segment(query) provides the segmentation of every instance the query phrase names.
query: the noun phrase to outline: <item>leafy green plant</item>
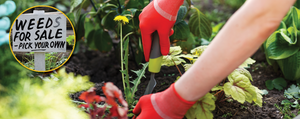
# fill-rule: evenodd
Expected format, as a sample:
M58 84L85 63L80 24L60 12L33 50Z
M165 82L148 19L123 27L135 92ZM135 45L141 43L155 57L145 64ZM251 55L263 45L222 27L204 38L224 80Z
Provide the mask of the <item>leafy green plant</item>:
M223 114L222 117L227 118L227 117L231 117L232 115L230 111L229 113Z
M135 92L137 91L137 87L140 83L141 78L144 77L145 77L144 74L146 69L148 65L148 63L143 64L142 63L143 67L142 69L137 71L132 71L137 74L137 78L131 81L129 79L130 77L128 72L129 72L128 64L129 46L129 38L126 38L134 32L127 33L123 39L122 35L123 37L122 32L123 31L122 26L123 26L122 23L124 24L128 23L129 19L128 21L127 17L119 15L114 18L115 21L118 21L118 24L120 32L120 45L121 63L121 67L122 79L124 91L125 97L130 109L133 106L136 101L134 98L135 98ZM133 87L131 87L130 83L134 84L133 85ZM124 42L124 46L123 44ZM124 57L123 55L124 53ZM125 68L124 66L125 64Z
M280 91L284 88L287 87L287 83L284 78L280 77L281 78L277 78L273 80L268 80L265 82L267 89L271 90L275 88Z
M284 93L285 97L289 98L287 99L298 98L296 99L300 98L300 94L299 96L300 92L300 88L297 86L293 84L290 86L291 87L286 90L285 91Z
M43 81L39 79L35 78L30 78L27 76L20 77L17 81L11 82L12 86L8 87L2 84L3 80L6 81L10 79L8 78L1 79L1 84L5 89L0 91L0 101L2 102L0 105L3 108L0 108L0 118L3 119L29 118L32 119L50 118L70 119L68 118L77 119L87 119L88 115L78 109L72 102L69 96L70 93L74 93L78 91L85 90L93 86L93 85L89 80L88 76L76 76L72 73L67 74L64 68L58 71L57 74L53 74L53 77L50 77L48 81ZM17 73L13 75L21 75ZM14 110L12 111L6 111L8 110ZM26 71L25 69L21 71Z
M62 64L67 60L67 56L66 55L65 57L63 53L59 53L59 54L56 52L49 52L45 53L45 60L46 70L50 70L54 68L56 68ZM33 52L29 53L24 54L28 57L30 57L32 58L28 58L24 57L25 61L21 61L23 65L24 64L27 67L31 69L34 69L34 59L35 58L31 57L33 54Z
M247 101L247 102L251 103L253 102L259 106L262 106L262 91L256 87L252 85L250 81L252 81L252 77L249 71L244 68L249 67L249 64L253 64L255 61L249 57L247 60L236 69L225 79L220 83L213 88L212 88L210 92L203 97L197 101L193 107L189 109L185 116L189 119L209 119L213 118L212 112L215 108L215 102L222 102L231 99L235 100L242 104ZM200 46L195 48L191 50L191 54L179 54L182 52L180 46L170 47L170 55L164 56L162 63L162 65L171 66L172 64L175 65L183 64L186 72L188 70L207 47L208 46ZM183 58L190 61L188 63L181 58ZM178 62L174 62L175 59Z
M212 29L210 21L208 19L199 9L192 5L190 0L186 0L187 4L188 2L188 7L184 6L181 6L178 13L176 22L175 23L173 28L174 30L174 34L170 37L170 41L183 49L183 51L188 52L192 49L196 47L195 44L201 45L197 43L196 39L202 39L200 38L208 39L210 38L212 33ZM191 15L189 19L188 23L184 20L189 14L191 11Z
M131 0L127 1L123 0L96 1L84 0L71 0L71 6L70 13L67 14L75 26L76 35L76 39L77 43L81 43L82 39L84 39L84 42L90 49L105 52L111 51L113 46L117 50L116 43L117 42L113 43L113 38L120 38L124 36L120 36L131 32L129 46L131 48L130 52L134 58L137 64L141 62L143 58L143 53L141 40L139 26L139 21L138 17L142 10L149 1L147 0L141 0L137 1ZM119 15L124 16L128 18L129 23L122 26L122 34L120 34L120 25L112 19ZM81 14L82 9L86 10L89 5L92 5L93 9L87 13ZM111 34L111 37L108 32L108 30Z
M126 16L129 20L129 23L123 26L122 32L124 33L120 35L127 34L131 32L129 46L131 49L130 53L134 57L136 62L139 63L143 60L143 53L139 25L139 21L138 17L142 10L149 2L149 0L118 0L102 1L98 2L93 5L93 9L87 13L81 14L81 9L86 9L89 5L94 3L87 0L72 0L71 5L71 11L68 15L72 22L75 26L76 36L76 41L85 38L85 43L92 49L97 49L101 51L110 51L113 43L111 38L106 31L114 32L120 39L119 32L119 25L112 20L118 15ZM195 39L199 39L204 38L209 39L212 32L212 30L210 22L204 14L191 4L191 0L186 0L189 6L181 6L178 15L176 22L173 28L175 33L170 37L170 41L182 47L184 51L188 51L195 47L196 42ZM184 20L191 12L191 15L188 23Z
M284 96L289 99L286 99L281 101L281 103L282 107L281 107L276 104L273 105L281 112L281 113L285 119L291 119L295 117L295 114L291 112L292 108L297 109L298 109L298 115L299 113L300 106L298 100L300 100L300 90L299 86L297 86L293 84L286 90L285 89ZM291 102L290 100L295 100Z
M279 65L280 68L283 74L285 79L300 81L300 49L300 41L299 43L300 35L300 10L295 7L291 7L291 8L287 15L285 16L277 30L267 39L263 45L268 63L271 65Z
M68 45L72 45L73 46L74 45L74 41L75 37L74 35L69 35L66 39L66 40L68 44Z

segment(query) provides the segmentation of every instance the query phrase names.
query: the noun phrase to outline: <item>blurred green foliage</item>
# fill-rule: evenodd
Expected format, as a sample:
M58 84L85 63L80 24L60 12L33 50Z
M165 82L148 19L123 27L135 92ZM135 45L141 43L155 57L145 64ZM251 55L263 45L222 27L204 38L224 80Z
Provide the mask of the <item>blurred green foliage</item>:
M21 118L34 119L83 119L88 118L88 115L82 111L74 105L69 97L69 93L73 93L78 91L85 90L93 86L93 85L89 80L88 76L76 76L72 73L67 74L64 69L60 69L57 74L52 74L51 78L47 78L47 80L42 80L33 76L37 74L30 71L21 66L14 58L10 50L8 45L2 45L0 48L0 100L0 119L19 119Z

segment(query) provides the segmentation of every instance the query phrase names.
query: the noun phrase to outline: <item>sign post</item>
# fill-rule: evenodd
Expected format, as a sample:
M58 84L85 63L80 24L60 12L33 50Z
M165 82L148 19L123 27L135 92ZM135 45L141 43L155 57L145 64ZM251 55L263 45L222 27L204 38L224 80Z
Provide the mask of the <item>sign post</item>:
M13 43L12 47L13 51L22 52L34 52L34 60L35 70L42 71L46 71L45 64L45 52L66 52L66 45L67 47L66 38L66 18L63 14L51 13L46 13L42 10L34 10L32 14L23 14L18 17L14 24L12 31L12 43Z

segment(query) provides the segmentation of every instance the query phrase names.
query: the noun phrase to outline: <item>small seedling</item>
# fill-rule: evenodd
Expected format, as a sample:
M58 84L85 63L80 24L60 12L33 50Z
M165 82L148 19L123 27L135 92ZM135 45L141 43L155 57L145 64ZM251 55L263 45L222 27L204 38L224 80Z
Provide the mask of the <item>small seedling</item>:
M163 85L167 83L163 82L160 84Z
M230 111L229 113L223 114L222 117L227 118L227 116L231 117L232 115Z
M243 105L241 105L241 109L247 109L247 107Z

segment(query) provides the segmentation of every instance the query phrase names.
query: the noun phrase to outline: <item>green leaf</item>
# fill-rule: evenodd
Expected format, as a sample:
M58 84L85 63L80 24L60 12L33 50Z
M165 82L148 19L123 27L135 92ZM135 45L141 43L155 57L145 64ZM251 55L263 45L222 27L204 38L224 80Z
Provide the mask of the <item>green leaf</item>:
M212 119L213 117L213 115L211 111L215 110L215 100L214 96L210 93L207 93L207 94L198 100L187 112L185 116L188 118L186 119Z
M140 81L142 77L145 77L146 78L144 74L145 74L146 70L147 66L148 68L149 63L148 62L144 64L142 64L143 66L143 68L139 70L136 71L132 70L131 71L135 73L137 76L137 78L130 82L134 85L133 86L131 89L132 93L132 97L136 97L134 96L135 94L135 92L139 89L137 88L141 81Z
M81 6L82 8L86 10L89 6L90 4L90 0L83 0Z
M225 83L223 88L226 95L230 95L234 99L241 103L243 103L246 101L250 103L253 101L260 106L262 106L262 100L261 91L256 87L251 84L249 78L244 74L240 72L238 71L240 70L234 70L228 77L229 82Z
M105 28L111 30L115 30L117 25L117 24L118 23L113 20L117 14L116 11L111 11L105 15L102 20L101 23L104 27Z
M209 39L211 37L212 31L211 24L207 17L201 12L196 8L194 7L190 8L194 11L191 16L189 20L189 25L188 23L191 33L192 31L193 35L201 38Z
M234 70L240 74L240 75L244 75L249 79L252 81L253 81L252 77L249 71L243 68L238 68Z
M75 28L77 29L75 29L76 35L76 41L78 41L84 37L85 33L84 29L85 19L87 14L86 13L81 15L80 14L79 21L77 23Z
M251 64L254 64L255 62L256 61L250 58L247 59L247 60L242 63L239 67L240 68L249 68L250 63Z
M270 59L278 60L280 59L284 59L293 55L299 51L300 47L296 46L298 45L293 45L289 43L285 40L282 37L280 32L279 31L275 31L267 40L265 46L266 47L266 51Z
M171 55L166 55L168 56L163 56L162 62L161 66L173 66L176 64L177 65L181 64L182 63L186 63L186 61L177 56ZM175 61L175 64L174 63Z
M189 36L190 32L190 30L188 24L184 21L180 21L179 23L175 24L173 28L174 32L174 34L170 37L170 41L173 42L177 41L178 40L188 41L187 40Z
M191 51L192 55L199 56L203 53L203 51L209 46L200 46L198 47L197 47L192 50Z
M184 20L183 19L187 12L187 8L184 6L180 6L180 8L178 12L177 17L175 24L175 25L180 22Z
M112 41L108 33L109 32L104 31L103 29L99 28L100 29L96 29L94 33L94 40L93 38L96 48L100 51L110 51L112 47Z
M286 79L290 80L294 80L299 81L300 79L300 51L297 52L297 53L285 59L279 60L277 60L277 62L285 78Z
M174 66L175 64L178 65L182 63L186 63L186 61L182 59L181 59L179 54L182 52L181 47L179 46L173 46L175 47L170 47L170 50L168 55L164 56L163 55L162 64L160 65L165 66ZM179 56L177 56L178 54Z
M88 45L90 49L96 49L95 42L94 44L95 39L94 35L96 30L93 30L89 32L88 35L87 40L86 38L87 42L87 46ZM77 47L77 44L76 45Z
M273 90L271 89L275 88L280 91L287 86L287 81L286 83L285 79L280 77L281 78L277 78L273 80L267 80L265 84L266 84L266 86L269 90Z
M272 80L267 80L265 83L265 84L267 88L267 89L271 90L275 88L274 87Z
M286 79L279 77L281 78L277 78L272 81L273 84L275 88L279 90L280 91L287 86L287 84L285 80Z
M175 47L170 47L170 49L169 54L175 56L175 55L179 55L182 51L180 46L173 46Z
M141 63L144 57L142 45L142 42L140 38L138 40L138 44L136 48L135 47L136 51L135 49L135 54L134 57L135 55L135 60L139 65Z
M105 12L106 12L107 9L108 11L111 10L118 8L119 7L113 4L107 3L103 5L100 9Z
M246 88L249 88L251 84L249 80L246 76L242 75L233 76L234 74L235 73L231 73L228 77L228 78L230 82L225 83L224 86L224 91L226 95L231 95L233 99L237 100L238 102L243 103L246 101L246 96L249 96L247 95L246 95L247 91Z
M190 34L188 37L187 41L183 41L182 39L182 41L178 41L176 44L176 45L181 47L183 51L189 52L191 49L195 47L194 43L195 45L195 39L192 33L188 33Z
M187 71L192 65L193 64L184 64L185 71Z
M284 91L284 96L289 99L292 99L293 97L298 98L300 98L299 92L300 88L297 86L293 84L289 87L291 88L288 88L288 89Z
M76 9L75 8L79 7L83 0L72 0L71 3L70 11L72 12Z
M84 24L85 35L84 36L87 41L88 36L91 31L95 29L95 26L91 20L86 20Z
M125 0L129 2L125 2L125 5L124 5L126 9L131 8L136 8L141 9L145 7L144 0Z
M216 91L224 89L223 88L223 86L215 85L217 86L215 86L210 90L212 91Z
M267 95L268 93L268 91L264 89L262 89L261 92L262 92L261 95Z
M81 6L82 0L73 0L71 1L70 12L73 13L74 17L74 22L77 24L73 24L77 26L78 20L80 19L81 13Z

